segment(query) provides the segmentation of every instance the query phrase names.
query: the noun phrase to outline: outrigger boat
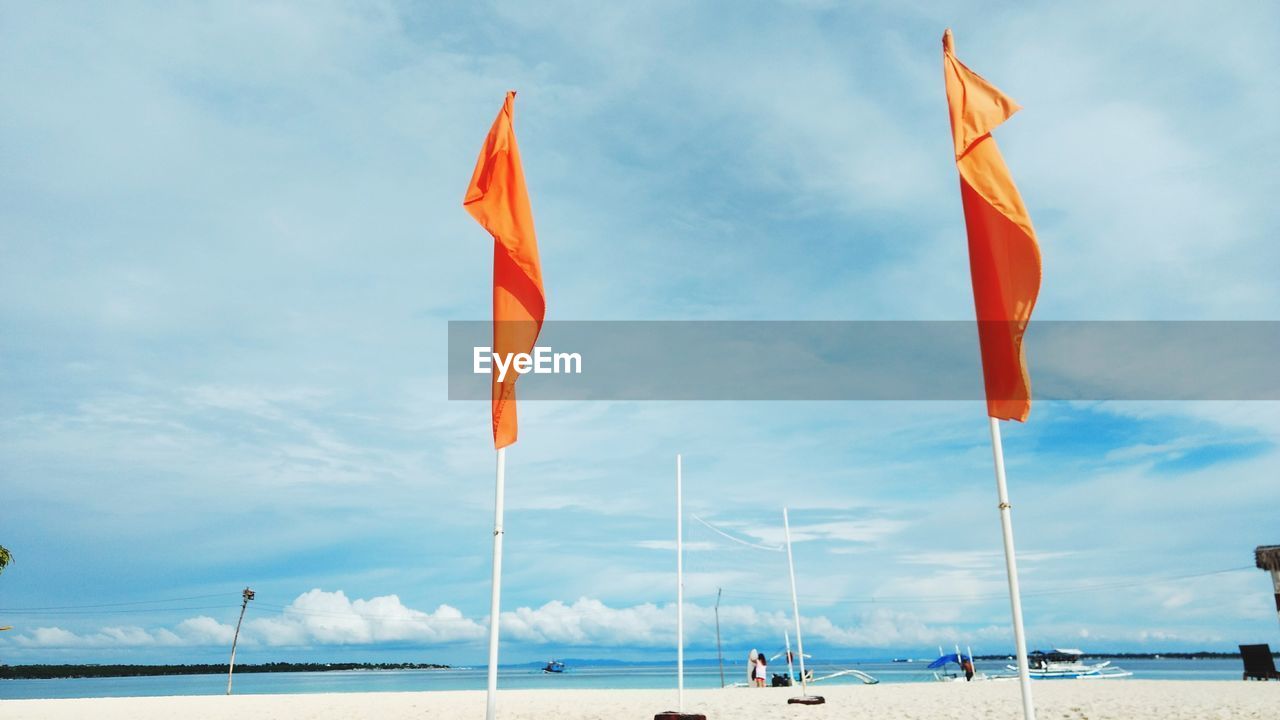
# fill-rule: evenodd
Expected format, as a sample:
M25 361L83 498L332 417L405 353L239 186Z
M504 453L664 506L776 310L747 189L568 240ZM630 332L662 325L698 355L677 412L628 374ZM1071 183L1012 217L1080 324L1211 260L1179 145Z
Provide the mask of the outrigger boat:
M1108 679L1130 677L1133 673L1111 665L1110 661L1093 664L1082 663L1083 650L1069 648L1055 648L1049 652L1035 651L1028 655L1029 676L1034 679ZM1007 665L1006 668L1016 673L1018 669L1018 665Z
M549 660L546 665L542 670L545 673L563 673L566 671L566 667L563 662L555 660Z
M969 668L973 669L973 658L971 649L967 648L968 654L967 658L962 656L957 645L954 653L943 653L939 646L939 657L927 666L926 670L934 670L933 676L936 681L951 682L980 681L990 679L986 674L973 670L972 675L966 679L965 670L965 661L967 660ZM955 669L948 668L952 664L956 665Z
M856 678L866 684L877 684L881 681L869 674L857 669L846 668L824 675L812 678L808 681L816 683L845 676L851 676Z
M772 674L771 687L791 687L798 679L793 663L794 655L792 654L788 634L784 632L785 649L769 659L774 660L785 656L787 664L787 673L776 673ZM880 683L878 679L860 670L847 668L843 669L837 669L827 674L815 676L813 667L805 668L804 679L806 683L815 683L846 676L852 676L860 680L865 684L875 684ZM811 660L812 656L806 653L804 657Z

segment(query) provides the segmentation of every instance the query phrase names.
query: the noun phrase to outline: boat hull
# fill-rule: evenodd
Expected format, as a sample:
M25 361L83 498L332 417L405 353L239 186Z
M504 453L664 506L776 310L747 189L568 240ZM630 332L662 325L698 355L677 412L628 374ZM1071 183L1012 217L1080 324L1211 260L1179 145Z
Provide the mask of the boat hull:
M1051 666L1044 668L1030 668L1029 675L1032 679L1043 680L1072 679L1112 679L1132 676L1132 673L1110 665L1109 661L1094 665L1073 664L1060 666ZM1015 665L1006 665L1007 669L1016 673L1019 668Z

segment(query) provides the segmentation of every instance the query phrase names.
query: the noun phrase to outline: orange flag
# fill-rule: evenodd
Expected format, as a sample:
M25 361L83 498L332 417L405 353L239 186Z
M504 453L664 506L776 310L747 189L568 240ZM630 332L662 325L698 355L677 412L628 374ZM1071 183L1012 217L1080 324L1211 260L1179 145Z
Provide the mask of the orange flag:
M943 36L944 76L967 231L970 262L989 416L1000 419L1026 421L1031 407L1030 381L1023 350L1023 337L1038 295L1041 279L1041 261L1035 233L1023 202L990 132L1019 109L1017 104L954 57L952 35L948 29Z
M508 359L515 354L532 352L545 316L545 299L533 221L513 125L514 91L510 91L485 140L463 202L464 208L494 237L493 319L494 323L492 352ZM515 384L519 374L512 370L501 383L495 370L492 374L492 420L495 448L504 448L517 440Z

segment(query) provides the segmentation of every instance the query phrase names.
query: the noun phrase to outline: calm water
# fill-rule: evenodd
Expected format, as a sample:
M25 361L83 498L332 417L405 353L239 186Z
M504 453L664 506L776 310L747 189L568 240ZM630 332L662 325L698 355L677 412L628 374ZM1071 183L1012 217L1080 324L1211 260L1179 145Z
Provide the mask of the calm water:
M236 694L260 694L450 690L484 690L487 681L484 668L472 669L249 674L236 675L234 687ZM0 681L0 699L194 695L212 695L225 693L226 675L193 675L183 676ZM562 675L545 674L533 667L501 668L500 688L599 688L606 689L675 687L674 666L636 665L575 665ZM1112 663L1133 672L1136 679L1193 680L1240 680L1242 667L1240 659L1177 660L1173 659L1116 660ZM924 669L925 663L884 663L851 661L832 665L819 663L814 669L817 676L843 668L856 668L888 683L932 681L932 672ZM693 665L686 667L686 686L692 688L720 687L720 675L717 666ZM725 667L726 681L732 683L745 678L745 668L740 664ZM1002 671L1004 663L980 661L976 664L980 671ZM841 677L817 685L859 683L855 678ZM786 666L778 665L770 670L781 671Z

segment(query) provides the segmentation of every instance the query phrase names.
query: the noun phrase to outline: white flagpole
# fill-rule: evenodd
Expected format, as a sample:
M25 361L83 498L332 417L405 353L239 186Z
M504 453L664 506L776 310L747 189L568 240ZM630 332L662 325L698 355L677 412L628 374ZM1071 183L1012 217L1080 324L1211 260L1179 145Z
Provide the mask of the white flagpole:
M799 661L802 695L807 696L807 687L805 675L805 659L802 640L800 619L793 561L791 539L787 510L784 506L783 510L784 520L784 529L786 541L787 552L795 628L797 635L797 652Z
M677 555L677 658L678 690L678 710L679 714L684 714L684 642L683 609L682 518L682 460L681 455L677 453L676 462L676 525L677 539L676 543Z
M505 447L496 450L496 473L495 522L493 540L492 586L491 599L486 720L495 720L498 664L500 603L503 530L503 515L505 468Z
M1011 509L1008 496L999 421L995 418L989 417L1003 538L1004 549L1018 664L1019 681L1025 720L1036 720L1029 673L1012 526Z

